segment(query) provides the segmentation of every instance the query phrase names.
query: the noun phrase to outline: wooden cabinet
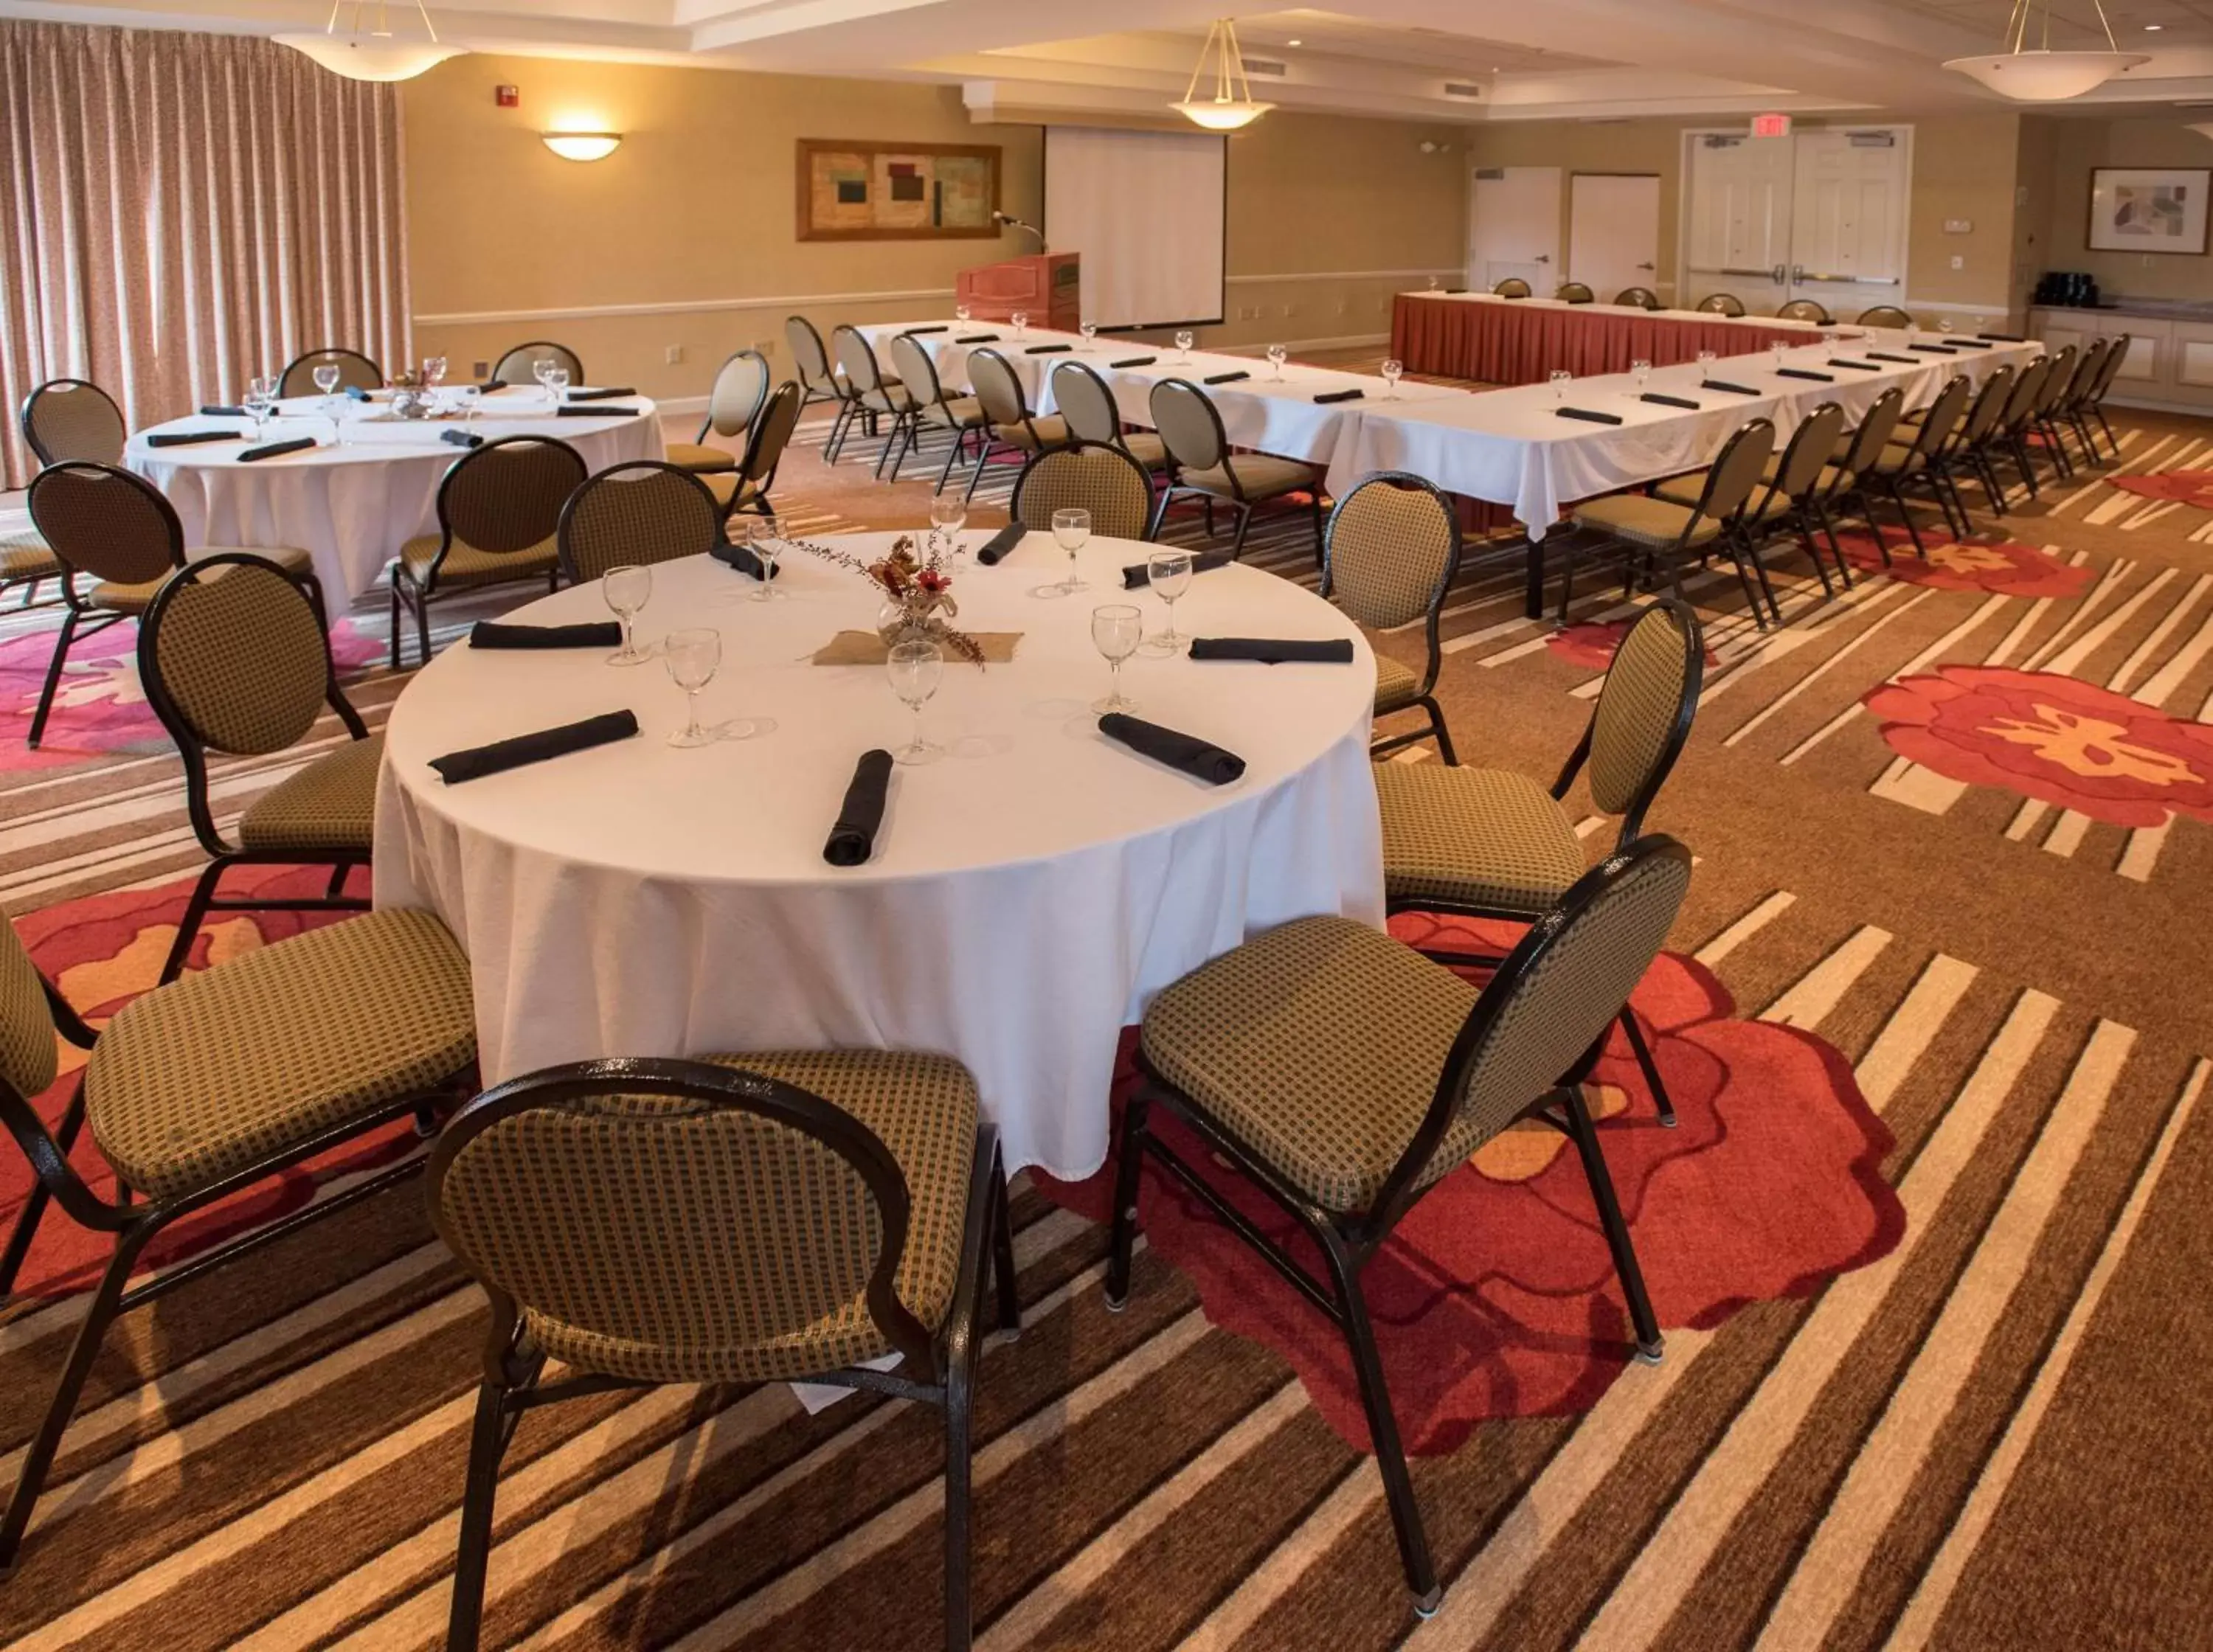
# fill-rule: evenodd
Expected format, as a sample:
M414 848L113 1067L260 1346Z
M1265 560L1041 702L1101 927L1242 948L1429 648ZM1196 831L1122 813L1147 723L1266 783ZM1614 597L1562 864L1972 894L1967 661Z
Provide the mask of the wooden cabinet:
M2127 336L2131 339L2128 357L2116 379L2111 396L2116 403L2191 411L2213 411L2213 320L2180 320L2113 311L2039 307L2030 311L2031 333L2052 349L2087 345L2093 338Z

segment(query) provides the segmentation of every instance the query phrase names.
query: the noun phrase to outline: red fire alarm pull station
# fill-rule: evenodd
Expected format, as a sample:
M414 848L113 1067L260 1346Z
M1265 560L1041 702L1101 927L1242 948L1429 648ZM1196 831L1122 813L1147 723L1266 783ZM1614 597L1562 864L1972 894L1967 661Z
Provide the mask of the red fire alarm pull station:
M503 84L496 88L496 105L502 108L515 108L519 107L520 100L519 87L509 84Z
M1772 113L1756 115L1752 122L1752 136L1756 138L1778 138L1790 136L1792 129L1792 117L1786 113Z

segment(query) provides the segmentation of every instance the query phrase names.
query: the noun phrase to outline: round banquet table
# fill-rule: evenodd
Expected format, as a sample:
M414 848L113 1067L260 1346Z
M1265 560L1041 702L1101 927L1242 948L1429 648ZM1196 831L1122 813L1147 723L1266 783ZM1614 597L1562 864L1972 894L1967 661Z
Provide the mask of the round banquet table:
M161 488L179 514L188 546L305 549L334 609L351 602L371 586L406 539L436 531L436 497L442 478L465 450L442 439L442 432L464 428L460 419L399 420L384 414L381 400L348 406L344 445L336 445L325 398L288 399L265 427L264 442L314 436L318 448L244 464L237 456L253 444L247 419L200 415L174 420L134 435L125 448L125 465ZM592 472L629 460L661 458L664 450L657 410L649 398L625 396L612 405L637 411L610 418L558 416L539 388L527 386L488 394L466 429L488 440L518 435L554 436L576 448ZM150 447L145 438L153 434L219 429L238 431L237 440L174 447Z
M997 568L956 565L960 625L1022 634L1013 661L980 668L950 658L924 723L945 758L896 770L872 859L857 869L826 864L822 849L861 754L905 743L912 721L879 666L814 666L808 657L838 631L871 628L879 602L860 575L788 550L771 602L748 600L756 582L705 557L660 565L637 634L646 643L680 625L713 625L723 637L723 668L700 697L703 722L773 719L768 733L688 750L666 744L685 708L660 662L613 668L603 650L447 650L407 686L390 716L375 819L375 903L435 910L471 957L485 1081L593 1057L843 1046L912 1048L954 1054L974 1074L1009 1163L1080 1178L1105 1162L1108 1095L1119 1033L1165 985L1255 933L1317 912L1382 922L1380 826L1368 753L1375 661L1355 626L1320 598L1277 576L1237 564L1198 575L1177 607L1178 629L1191 634L1354 638L1353 665L1210 662L1138 656L1122 671L1139 715L1235 750L1248 765L1240 781L1215 788L1141 757L1100 735L1088 708L1109 675L1088 635L1094 605L1132 600L1160 627L1158 600L1123 589L1120 571L1150 547L1098 539L1079 558L1091 591L1052 600L1033 594L1068 567L1049 535L1033 535ZM626 707L638 716L641 736L449 788L427 764L447 752ZM540 624L607 618L600 591L588 586L539 599L516 616ZM879 555L893 536L867 533L832 543Z

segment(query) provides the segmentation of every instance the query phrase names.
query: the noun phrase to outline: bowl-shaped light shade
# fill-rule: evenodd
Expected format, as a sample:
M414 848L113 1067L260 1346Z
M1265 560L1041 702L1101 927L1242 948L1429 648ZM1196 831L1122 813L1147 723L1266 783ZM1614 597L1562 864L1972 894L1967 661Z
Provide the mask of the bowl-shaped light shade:
M542 142L556 155L575 162L595 161L611 154L621 143L621 135L604 132L583 133L557 133L542 134Z
M1205 99L1179 101L1171 106L1197 125L1212 131L1235 131L1245 126L1277 107L1271 103L1251 101Z
M299 51L333 73L351 80L369 82L396 82L413 78L441 62L466 52L466 48L429 40L412 41L321 33L284 33L271 37L277 42Z
M2116 52L2030 50L1948 60L1943 67L1966 75L2003 95L2018 101L2058 101L2086 94L2125 70L2152 61L2149 56Z

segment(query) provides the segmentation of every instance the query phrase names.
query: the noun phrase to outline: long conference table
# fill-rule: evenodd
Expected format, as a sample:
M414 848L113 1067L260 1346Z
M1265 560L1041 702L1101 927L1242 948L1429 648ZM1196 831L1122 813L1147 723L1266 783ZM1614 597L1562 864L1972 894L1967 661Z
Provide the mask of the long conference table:
M925 322L864 326L887 370L889 338L908 331L928 350L948 393L966 387L966 360L975 348L997 349L1014 368L1034 413L1053 411L1052 369L1063 362L1082 363L1105 379L1125 420L1149 427L1149 396L1155 382L1174 376L1204 387L1217 405L1232 444L1322 466L1326 490L1338 497L1377 470L1410 471L1451 494L1508 509L1525 533L1527 614L1542 613L1545 540L1574 503L1692 471L1710 461L1732 432L1755 418L1774 421L1778 448L1819 405L1836 400L1854 422L1889 387L1903 388L1908 411L1928 405L1954 373L1978 385L2003 363L2021 364L2043 352L2035 342L1942 338L1878 328L1766 328L1783 351L1745 347L1762 330L1733 323L1736 352L1711 363L1655 365L1642 390L1628 372L1580 376L1558 391L1550 383L1480 391L1401 381L1394 397L1380 377L1289 363L1280 379L1252 357L1098 339L1087 348L1075 335L971 324ZM1563 407L1619 419L1614 424L1563 417ZM1358 389L1356 399L1316 403L1315 394ZM1649 393L1697 403L1688 409L1641 399ZM1742 392L1700 388L1708 375ZM987 344L960 343L990 332L1002 335ZM1907 359L1871 363L1869 352Z
M1638 359L1660 366L1694 362L1703 351L1726 357L1769 347L1777 341L1795 344L1821 335L1814 323L1772 318L1733 318L1701 311L1649 311L1636 307L1535 298L1511 300L1490 293L1406 292L1394 297L1392 351L1410 372L1510 386L1539 382L1562 367L1580 376L1629 370Z

